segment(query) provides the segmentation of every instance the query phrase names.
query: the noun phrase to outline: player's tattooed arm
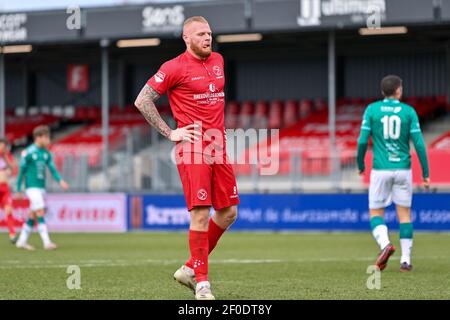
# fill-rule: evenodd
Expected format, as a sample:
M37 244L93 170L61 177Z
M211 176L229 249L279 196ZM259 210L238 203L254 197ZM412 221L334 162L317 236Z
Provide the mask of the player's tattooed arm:
M170 139L171 129L167 124L161 117L154 103L161 97L153 88L146 84L142 89L135 101L135 105L142 114L148 123L151 125L160 133L166 138Z
M191 124L184 127L172 130L161 117L154 103L159 99L160 95L150 86L146 84L141 91L136 99L135 104L150 125L151 125L165 137L170 140L175 142L180 141L188 141L193 143L195 140L199 140L198 136L201 136L201 132L197 131L198 125L196 124Z

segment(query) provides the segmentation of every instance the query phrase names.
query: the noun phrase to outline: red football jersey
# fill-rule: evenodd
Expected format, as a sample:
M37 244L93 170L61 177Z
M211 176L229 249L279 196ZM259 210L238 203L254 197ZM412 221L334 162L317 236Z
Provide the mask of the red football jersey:
M0 154L0 170L5 170L9 168L9 163L14 165L10 168L13 175L16 175L18 170L17 166L15 164L14 159L11 153L7 151L6 153L2 154Z
M216 155L219 148L225 150L224 119L224 111L225 101L224 86L225 82L224 73L224 62L223 58L219 53L213 52L208 58L201 60L195 57L190 52L186 51L184 53L171 60L164 63L160 68L157 73L150 78L147 83L150 86L161 95L167 93L172 112L179 128L191 124L196 123L200 123L202 127L203 139L203 144L194 143L193 150L204 150L213 140L216 147ZM220 142L218 136L220 131ZM205 138L205 131L207 134Z

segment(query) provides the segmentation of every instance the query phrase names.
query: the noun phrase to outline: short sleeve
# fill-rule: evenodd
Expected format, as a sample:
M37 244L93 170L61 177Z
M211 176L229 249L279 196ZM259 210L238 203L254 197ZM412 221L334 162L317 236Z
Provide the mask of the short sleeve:
M363 118L361 126L361 130L366 130L370 131L372 130L371 126L371 122L370 105L365 111L363 117Z
M220 59L222 66L224 66L224 60L223 56L219 53L217 53Z
M147 85L153 88L159 95L163 95L173 87L177 84L177 77L180 73L176 71L173 61L168 61L162 65L158 71L147 81Z
M410 133L420 133L421 131L419 120L416 111L413 109L411 109L411 116L410 129Z

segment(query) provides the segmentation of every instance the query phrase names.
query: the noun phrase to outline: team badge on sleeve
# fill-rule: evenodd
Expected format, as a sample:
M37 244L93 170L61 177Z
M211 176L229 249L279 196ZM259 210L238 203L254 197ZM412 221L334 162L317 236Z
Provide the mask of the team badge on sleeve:
M165 78L166 74L164 72L160 71L158 71L155 75L154 77L156 82L159 83L163 82Z
M216 76L221 76L222 74L221 68L219 66L215 65L213 68L213 71Z

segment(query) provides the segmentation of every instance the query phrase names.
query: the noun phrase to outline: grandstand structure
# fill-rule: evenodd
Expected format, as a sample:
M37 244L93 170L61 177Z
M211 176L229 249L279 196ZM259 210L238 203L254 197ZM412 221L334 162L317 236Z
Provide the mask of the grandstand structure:
M449 188L450 178L446 165L450 157L450 1L394 0L235 0L173 3L150 2L140 5L32 12L0 12L0 135L5 134L12 143L17 155L30 140L32 129L39 124L48 124L54 131L53 151L57 165L76 191L131 191L178 192L181 188L176 167L171 161L173 145L160 137L145 121L132 103L141 88L163 62L183 52L184 46L180 36L183 19L193 15L204 15L209 21L214 33L214 49L225 57L226 94L225 127L229 129L279 129L279 170L277 175L261 176L259 163L235 164L240 191L264 192L335 191L352 191L366 188L368 180L357 175L355 166L356 144L363 112L368 103L380 98L379 81L386 74L399 74L405 81L405 102L414 106L421 120L429 150L432 182L440 188ZM176 125L166 99L158 101L160 112L173 129ZM228 151L233 158L253 157L255 145ZM413 156L414 172L419 170L417 159ZM229 140L236 138L231 130Z

